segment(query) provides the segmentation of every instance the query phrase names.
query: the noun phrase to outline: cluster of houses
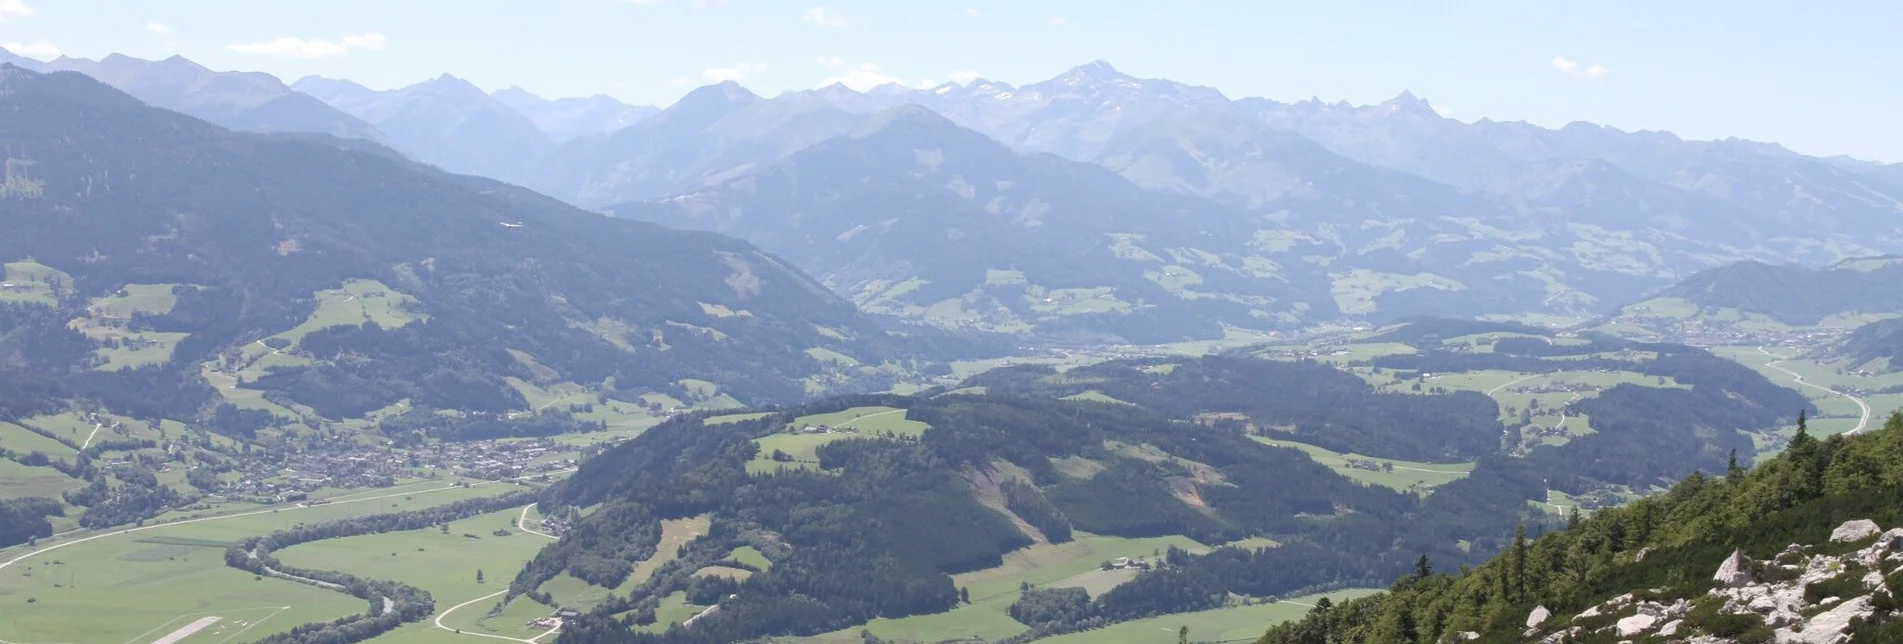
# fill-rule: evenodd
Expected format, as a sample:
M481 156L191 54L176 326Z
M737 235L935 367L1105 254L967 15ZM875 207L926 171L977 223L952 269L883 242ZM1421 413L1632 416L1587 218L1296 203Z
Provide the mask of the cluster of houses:
M828 425L823 424L819 425L806 425L795 429L792 433L803 434L859 433L860 429L853 427L835 427Z
M525 626L531 629L548 631L559 629L565 620L576 618L580 616L580 612L570 609L561 609L550 615L536 618L527 621Z
M555 458L565 451L549 438L519 440L458 442L421 446L408 450L385 448L297 452L270 459L247 459L243 476L220 491L228 496L284 499L293 494L310 492L322 488L372 488L393 486L398 479L414 477L421 472L435 471L488 480L520 477L559 470L574 465L574 458Z
M1105 562L1101 567L1102 570L1138 570L1147 571L1152 568L1151 562L1144 558L1119 557Z

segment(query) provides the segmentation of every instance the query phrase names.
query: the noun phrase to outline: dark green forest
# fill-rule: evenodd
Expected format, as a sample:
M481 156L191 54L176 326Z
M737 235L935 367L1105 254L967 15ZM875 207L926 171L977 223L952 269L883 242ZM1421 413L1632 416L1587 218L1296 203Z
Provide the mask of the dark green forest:
M1664 484L1706 465L1710 453L1721 472L1730 450L1750 442L1739 430L1768 428L1809 403L1751 371L1687 347L1656 347L1657 360L1622 366L1677 378L1690 389L1615 388L1591 407L1599 433L1519 458L1482 450L1474 472L1423 497L1353 483L1295 450L1259 443L1245 423L1192 423L1204 411L1318 416L1346 428L1378 428L1398 442L1407 429L1437 426L1399 421L1401 412L1370 399L1405 398L1419 418L1436 409L1463 410L1466 396L1373 394L1359 379L1324 366L1224 356L1170 361L1174 370L1157 370L1157 360L1117 361L1056 374L1034 366L990 372L964 384L987 387L985 395L847 397L782 411L756 420L703 427L695 417L678 418L585 463L579 473L541 498L546 507L603 506L543 553L514 581L513 592L526 595L563 570L600 586L616 587L657 542L660 520L712 514L713 534L690 546L682 559L710 563L740 544L779 545L773 568L733 587L718 613L666 634L630 634L669 592L695 589L688 563L606 603L561 636L563 642L650 641L708 642L828 632L883 617L943 612L958 603L948 575L997 565L1001 555L1031 542L994 510L977 503L970 475L1020 469L1029 477L1002 485L1005 507L1055 541L1074 531L1133 537L1181 534L1212 545L1254 536L1275 538L1283 547L1258 550L1218 548L1205 554L1171 551L1159 567L1086 602L1064 593L1029 595L1021 609L1037 635L1065 632L1137 618L1215 607L1230 593L1266 598L1386 582L1413 569L1423 555L1446 566L1476 564L1510 545L1516 524L1556 530L1563 524L1528 506L1552 489L1582 493L1610 484ZM796 416L887 404L932 427L919 439L844 439L819 448L819 469L749 476L744 466L759 449L752 439L779 431ZM1495 440L1497 410L1484 398L1465 415ZM1137 405L1055 400L1081 390L1096 390ZM1085 477L1057 466L1064 459L1084 459L1102 466ZM1648 450L1669 450L1681 458L1605 463ZM1185 486L1195 491L1198 510L1183 500ZM1282 407L1250 404L1263 399L1286 402Z
M1628 592L1656 601L1690 600L1694 603L1679 634L1704 633L1739 642L1769 642L1773 633L1759 614L1723 615L1706 592L1715 586L1711 575L1735 548L1755 559L1777 558L1789 544L1823 544L1833 528L1848 520L1871 519L1883 526L1897 526L1903 518L1903 416L1893 415L1882 429L1855 437L1833 436L1821 441L1801 431L1783 454L1752 469L1733 468L1716 477L1694 472L1660 494L1580 520L1576 517L1568 528L1531 539L1522 525L1504 553L1481 565L1452 574L1433 573L1402 576L1385 594L1317 608L1303 620L1272 628L1259 644L1392 644L1442 642L1461 632L1475 632L1480 643L1524 642L1527 616L1537 606L1545 606L1557 617L1548 624L1578 623L1592 629L1609 624L1612 617L1569 620L1587 608ZM1853 642L1891 642L1903 637L1903 621L1895 620L1899 583L1891 576L1877 595L1877 615L1852 627ZM1586 644L1618 641L1612 632L1585 632L1568 641ZM1825 544L1846 552L1852 545Z

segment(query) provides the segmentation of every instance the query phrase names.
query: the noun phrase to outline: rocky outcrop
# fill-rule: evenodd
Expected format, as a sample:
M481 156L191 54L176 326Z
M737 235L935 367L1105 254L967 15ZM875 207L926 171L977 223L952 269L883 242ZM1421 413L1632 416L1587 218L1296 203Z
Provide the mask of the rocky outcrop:
M1882 530L1874 521L1866 520L1855 520L1846 522L1834 530L1829 538L1832 543L1847 543L1856 542L1877 535Z
M1752 583L1753 577L1746 564L1747 560L1743 551L1739 549L1733 552L1721 565L1712 578L1723 588L1736 588Z
M1525 624L1527 628L1533 628L1539 626L1551 617L1551 611L1544 606L1540 605L1535 607L1531 612L1528 617Z
M1877 614L1877 605L1889 605L1889 575L1903 573L1903 528L1885 532L1871 520L1845 522L1830 534L1830 543L1855 544L1880 536L1871 544L1843 554L1831 554L1799 544L1790 545L1770 560L1754 561L1741 550L1734 550L1711 576L1715 587L1703 596L1669 599L1665 588L1621 595L1580 611L1570 619L1556 619L1543 605L1528 615L1525 641L1557 644L1579 636L1600 633L1631 641L1662 641L1677 644L1715 644L1732 640L1700 632L1699 621L1688 618L1696 607L1715 608L1720 614L1751 616L1773 630L1777 644L1845 644L1852 624ZM1817 597L1816 584L1828 584L1842 597Z

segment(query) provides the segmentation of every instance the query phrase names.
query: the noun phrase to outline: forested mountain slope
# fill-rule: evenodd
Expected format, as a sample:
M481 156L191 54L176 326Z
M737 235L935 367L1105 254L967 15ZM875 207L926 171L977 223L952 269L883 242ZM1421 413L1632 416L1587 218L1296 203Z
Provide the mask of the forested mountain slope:
M1883 429L1864 435L1817 440L1801 431L1785 453L1748 471L1734 468L1722 476L1693 474L1659 495L1599 514L1537 539L1521 530L1507 551L1481 566L1455 574L1432 574L1428 568L1394 583L1388 594L1317 608L1305 620L1272 628L1260 644L1393 643L1463 641L1506 642L1893 642L1903 638L1900 608L1903 515L1896 500L1903 494L1903 416L1892 416Z
M1732 452L1751 453L1745 431L1773 425L1808 403L1741 366L1686 347L1644 344L1623 361L1592 355L1542 357L1510 346L1484 365L1462 363L1467 357L1426 352L1393 369L1638 370L1683 386L1622 385L1581 403L1598 433L1518 454L1506 450L1494 401L1474 394L1375 392L1355 377L1318 363L1277 363L1244 356L1117 361L1062 372L1026 366L982 374L950 393L844 398L760 414L672 420L583 464L575 476L540 500L547 513L594 507L515 581L512 592L542 597L551 579L573 577L617 593L563 633L561 642L655 641L710 642L837 631L868 621L965 609L951 575L992 568L1026 545L1065 542L1080 534L1135 538L1181 535L1213 549L1171 551L1151 572L1092 595L1021 588L1011 610L1025 637L1091 628L1130 619L1220 607L1229 595L1265 598L1364 584L1368 578L1404 573L1423 554L1450 565L1478 560L1508 545L1514 524L1553 522L1542 504L1553 490L1582 494L1611 484L1642 490L1698 470L1721 471ZM1290 445L1318 445L1427 459L1478 458L1469 475L1420 495L1359 484ZM687 544L677 565L631 583L628 574L659 542L663 521L710 520L708 536ZM685 628L653 624L655 609L675 592L718 609ZM747 546L771 560L743 581L719 584L698 573L708 566L731 567L728 553ZM820 427L855 413L904 418L885 428Z
M1707 325L1730 325L1742 322L1799 327L1816 325L1847 326L1865 320L1903 315L1903 260L1891 255L1848 259L1826 268L1746 261L1706 270L1695 274L1645 300L1625 306L1615 319L1657 329L1698 322Z
M236 133L150 106L76 73L45 74L5 66L0 74L0 141L8 152L0 195L0 258L6 262L7 285L0 293L0 369L7 369L6 414L24 414L79 397L126 415L194 421L246 390L317 419L352 418L396 403L489 414L528 409L517 381L583 383L608 396L719 391L746 401L793 401L808 395L800 379L827 368L805 350L827 346L873 364L900 355L892 342L844 301L771 255L736 240L600 216L491 180L454 176L354 146ZM246 432L284 422L283 411L250 416L233 431Z

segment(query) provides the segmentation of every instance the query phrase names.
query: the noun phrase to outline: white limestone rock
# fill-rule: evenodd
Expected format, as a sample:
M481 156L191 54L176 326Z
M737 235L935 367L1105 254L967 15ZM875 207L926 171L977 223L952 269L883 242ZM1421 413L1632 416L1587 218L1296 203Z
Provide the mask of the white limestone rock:
M1648 631L1658 622L1658 617L1642 613L1624 618L1616 622L1616 629L1619 637L1631 637Z
M1552 634L1539 641L1539 644L1560 644L1568 639L1577 635L1582 631L1582 628L1575 626Z
M1723 588L1739 588L1752 583L1753 577L1747 565L1747 560L1742 550L1737 548L1722 564L1712 578Z
M1529 629L1537 627L1551 617L1551 611L1542 605L1536 607L1531 611L1524 625Z
M1853 620L1868 617L1874 611L1870 596L1863 596L1848 601L1828 611L1819 614L1806 621L1801 632L1790 633L1787 639L1784 631L1780 631L1778 641L1806 644L1837 644L1847 641L1848 637L1845 633Z
M1882 529L1873 521L1865 519L1846 522L1835 529L1830 536L1830 541L1834 543L1845 543L1859 541L1879 534Z
M1675 636L1683 624L1683 620L1675 619L1660 627L1657 634L1662 637L1670 637Z

